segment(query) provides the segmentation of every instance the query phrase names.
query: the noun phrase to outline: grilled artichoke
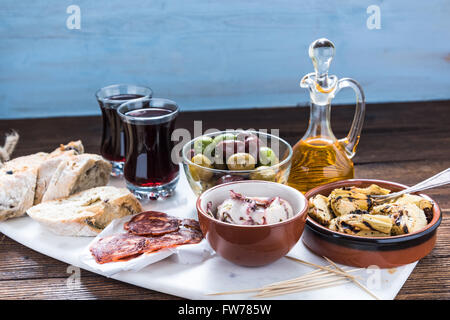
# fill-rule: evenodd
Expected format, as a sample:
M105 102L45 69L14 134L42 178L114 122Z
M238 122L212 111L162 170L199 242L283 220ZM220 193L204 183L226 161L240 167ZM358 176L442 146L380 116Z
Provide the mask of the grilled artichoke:
M322 195L317 195L309 200L309 215L321 224L332 230L348 234L369 237L375 237L406 234L415 232L425 227L432 217L433 213L433 203L425 198L415 195L407 194L391 201L377 206L372 200L371 196L389 194L390 190L382 188L374 184L366 188L348 187L333 190L330 194L328 198Z
M328 204L328 198L322 195L317 195L309 200L309 214L312 218L318 222L323 225L328 226L330 222L334 217L334 215L330 210Z
M392 226L392 221L389 217L381 215L359 214L348 214L340 216L333 220L332 224L334 229L341 232L353 235L366 236L389 236Z

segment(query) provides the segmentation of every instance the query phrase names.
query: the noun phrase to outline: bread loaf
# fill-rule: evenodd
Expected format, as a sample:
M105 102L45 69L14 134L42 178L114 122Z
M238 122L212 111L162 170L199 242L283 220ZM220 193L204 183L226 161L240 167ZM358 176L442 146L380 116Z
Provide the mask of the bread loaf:
M66 145L62 145L50 153L41 152L31 155L16 158L5 163L0 169L0 220L22 216L33 204L37 204L44 200L51 200L68 196L74 193L94 187L106 185L108 183L111 170L111 164L98 155L88 154L83 154L84 148L81 141L73 141Z

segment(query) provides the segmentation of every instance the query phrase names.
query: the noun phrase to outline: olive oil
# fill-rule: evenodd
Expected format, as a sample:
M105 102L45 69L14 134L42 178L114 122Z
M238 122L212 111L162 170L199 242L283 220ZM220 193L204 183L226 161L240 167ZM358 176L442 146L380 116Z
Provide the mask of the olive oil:
M348 157L345 150L337 140L333 141L319 137L314 137L300 140L293 148L293 152L292 163L288 183L292 187L304 193L314 187L338 180L349 179L354 178L354 167L353 163Z
M305 75L300 82L300 87L309 89L311 103L310 116L308 128L304 136L294 147L288 184L303 193L315 187L338 180L350 179L354 177L354 166L351 159L354 155L359 141L365 113L365 99L363 91L359 84L354 79L344 78L339 80L335 75L329 75L328 70L335 51L334 43L324 38L314 41L309 48L309 55L313 62L315 72ZM356 95L356 109L354 119L347 137L338 140L332 132L330 123L331 101L340 90L347 87L352 88Z

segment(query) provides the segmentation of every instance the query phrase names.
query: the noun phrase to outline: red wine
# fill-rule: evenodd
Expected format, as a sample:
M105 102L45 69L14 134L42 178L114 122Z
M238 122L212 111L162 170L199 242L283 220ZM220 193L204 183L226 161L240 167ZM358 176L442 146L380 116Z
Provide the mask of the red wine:
M179 166L171 160L171 154L174 144L171 137L175 124L175 118L168 118L171 120L164 120L164 118L157 120L157 117L164 117L174 112L163 108L148 108L132 110L125 113L126 116L135 118L139 121L132 121L132 123L124 121L124 125L127 139L126 143L128 148L127 151L124 173L126 180L134 185L144 187L155 187L166 184L174 180L178 176ZM155 120L144 123L139 123L140 119L144 120L144 118L150 118Z
M112 96L105 99L106 101L99 101L102 113L103 125L103 129L101 145L101 153L104 158L112 161L121 162L125 162L125 135L121 120L116 110L119 105L130 100L144 97L143 95L133 94L121 94Z

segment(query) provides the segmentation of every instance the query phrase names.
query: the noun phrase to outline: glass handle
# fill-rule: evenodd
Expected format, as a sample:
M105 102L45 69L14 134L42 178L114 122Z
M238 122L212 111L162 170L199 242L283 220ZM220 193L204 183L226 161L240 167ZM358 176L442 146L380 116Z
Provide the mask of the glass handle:
M337 86L336 93L342 89L348 87L352 88L355 92L356 96L356 108L355 113L351 127L347 137L339 140L340 144L344 147L348 157L351 159L355 155L357 146L358 145L363 124L365 112L365 98L363 90L359 83L352 79L348 78L344 78L339 80Z

